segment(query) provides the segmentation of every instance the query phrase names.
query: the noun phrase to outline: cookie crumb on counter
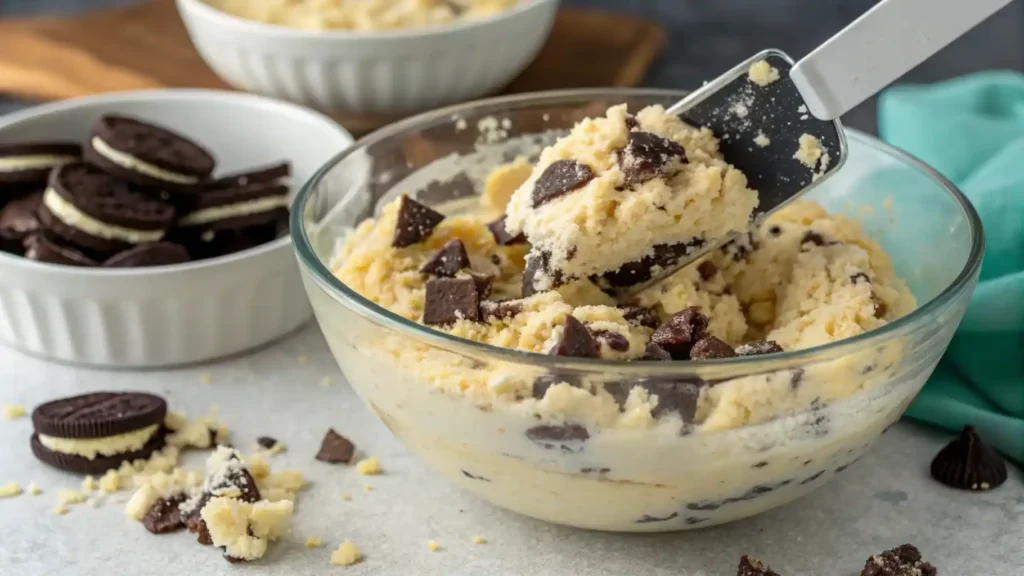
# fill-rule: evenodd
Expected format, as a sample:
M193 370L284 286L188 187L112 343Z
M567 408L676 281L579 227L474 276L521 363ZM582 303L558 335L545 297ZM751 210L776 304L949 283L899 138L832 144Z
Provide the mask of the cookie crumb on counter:
M323 546L323 542L321 537L308 537L305 542L305 548L319 548Z
M764 133L763 131L760 131L754 138L753 140L756 145L762 148L766 147L770 145L771 141Z
M484 537L480 536L474 536L472 539L472 543L475 544L483 544L487 543L487 541Z
M436 541L432 540L430 541L429 541L427 546L430 551L434 552L439 550L440 548L439 544Z
M77 491L69 489L60 489L57 493L58 505L63 506L79 504L83 503L87 501L87 496Z
M320 380L319 385L322 387L328 387L332 385L332 378L329 376L325 376Z
M375 487L374 485L370 484L366 484L364 487L364 489L368 492L374 491Z
M100 487L92 475L86 475L82 482L81 486L83 491L95 491Z
M751 82L759 86L764 87L778 80L780 76L778 69L772 66L765 60L761 60L751 65L748 72L748 77Z
M38 495L42 493L42 490L34 483L30 483L26 489L27 493L31 495Z
M105 493L113 493L119 491L121 488L121 478L115 469L109 470L99 479L98 486L101 491Z
M357 471L362 475L375 475L380 474L380 465L378 459L373 457L360 460L357 464Z
M20 486L17 482L10 482L0 486L0 498L6 498L18 496L22 494L22 490Z
M341 500L345 501L347 502L352 501L352 497L350 494L346 493L341 495Z
M52 512L54 515L61 516L67 514L68 510L64 505L58 505L53 508Z
M9 420L13 420L21 418L26 415L26 411L23 406L16 404L4 404L2 407L2 414L4 419Z
M362 555L353 543L346 540L340 544L337 550L333 551L330 558L330 565L349 566L359 562L362 558Z
M207 385L212 384L212 376L208 373L202 373L200 376L200 380L202 384L206 384Z

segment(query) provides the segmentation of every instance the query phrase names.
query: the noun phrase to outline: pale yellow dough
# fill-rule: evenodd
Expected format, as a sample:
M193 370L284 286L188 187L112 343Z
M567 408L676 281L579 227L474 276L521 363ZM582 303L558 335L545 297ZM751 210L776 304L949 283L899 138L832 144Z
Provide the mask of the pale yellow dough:
M362 31L376 31L437 26L463 19L481 18L499 13L513 7L519 0L304 0L297 2L293 0L205 0L208 4L226 12L245 19L294 28L311 29L332 29Z

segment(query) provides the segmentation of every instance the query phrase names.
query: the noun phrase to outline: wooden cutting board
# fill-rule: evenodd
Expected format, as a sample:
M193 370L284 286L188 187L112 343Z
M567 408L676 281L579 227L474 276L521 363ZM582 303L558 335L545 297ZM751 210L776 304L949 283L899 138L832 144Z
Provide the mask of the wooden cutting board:
M35 100L55 100L111 91L173 87L230 88L207 67L191 44L172 0L156 0L138 5L67 18L0 20L0 92ZM502 92L511 93L574 87L629 86L638 84L665 43L665 31L657 24L622 15L570 9L564 9L558 14L551 37L536 60ZM355 133L365 133L398 118L347 114L340 112L335 115L342 124Z

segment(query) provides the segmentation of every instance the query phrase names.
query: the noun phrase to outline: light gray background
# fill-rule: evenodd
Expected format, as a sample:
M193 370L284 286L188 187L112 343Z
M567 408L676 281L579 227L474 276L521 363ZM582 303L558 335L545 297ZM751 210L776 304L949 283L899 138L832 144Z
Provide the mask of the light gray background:
M311 327L258 353L197 368L162 372L107 372L58 366L0 348L0 403L17 402L29 407L56 396L98 389L147 389L167 395L173 408L195 416L215 405L243 448L265 433L282 439L291 449L273 460L274 467L301 469L313 482L299 499L295 530L260 563L232 567L185 534L154 537L122 514L124 493L95 509L79 507L61 518L51 514L58 487L77 487L77 479L42 466L32 458L27 441L32 428L28 419L0 423L0 482L38 483L46 493L0 501L0 576L68 573L77 575L124 574L300 574L539 575L733 576L738 557L745 552L767 560L784 576L856 576L868 554L908 541L919 545L943 576L1019 576L1024 557L1024 484L1016 470L1007 484L988 494L963 493L941 487L927 478L928 462L949 436L908 424L897 425L871 453L832 484L799 502L748 521L690 533L640 536L596 533L553 526L505 512L457 491L407 454L344 384L316 328ZM691 88L765 46L780 47L798 58L873 4L864 0L825 2L818 0L566 0L567 5L608 7L656 18L670 29L670 45L644 83L651 86ZM1013 4L907 77L912 81L931 81L981 69L1024 67L1024 3ZM366 480L350 469L327 466L311 459L328 425L353 438L366 453L380 457L387 474L369 480L377 489L364 492ZM79 11L105 6L130 4L133 0L0 0L0 16ZM356 542L367 558L348 570L328 566L329 549L305 550L304 538L316 535L332 547L344 538ZM874 105L868 102L846 118L851 125L873 131ZM0 114L27 105L0 98ZM431 554L425 547L430 538L439 541L443 550ZM486 536L488 545L471 545L473 535ZM326 375L335 383L326 389L317 384ZM198 467L203 456L196 454L187 463ZM304 366L296 360L304 353L312 359ZM339 499L344 492L354 495L351 503ZM213 384L201 383L207 373Z

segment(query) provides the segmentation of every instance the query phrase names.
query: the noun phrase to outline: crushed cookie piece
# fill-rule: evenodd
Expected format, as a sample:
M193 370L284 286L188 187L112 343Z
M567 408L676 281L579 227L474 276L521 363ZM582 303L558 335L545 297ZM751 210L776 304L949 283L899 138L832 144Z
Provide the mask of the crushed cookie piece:
M706 335L708 324L708 317L701 313L699 308L694 306L687 308L676 314L664 324L657 329L652 336L651 342L659 346L670 354L673 359L680 360L685 360L689 359L691 349L695 343Z
M322 441L320 448L315 458L320 461L330 463L350 463L355 453L355 445L345 437L339 434L332 428L327 431Z
M737 576L781 576L773 571L766 565L754 558L746 555L741 557L738 569Z
M898 547L870 557L866 562L860 576L937 576L937 569L928 562L923 561L922 556L917 548L909 544L905 544Z
M470 260L464 244L460 239L453 239L444 244L420 269L420 273L441 277L454 277L460 270L471 267Z
M713 336L708 336L696 342L690 350L690 360L698 360L717 359L735 357L737 353L727 343Z

